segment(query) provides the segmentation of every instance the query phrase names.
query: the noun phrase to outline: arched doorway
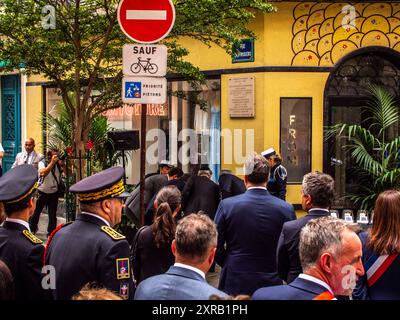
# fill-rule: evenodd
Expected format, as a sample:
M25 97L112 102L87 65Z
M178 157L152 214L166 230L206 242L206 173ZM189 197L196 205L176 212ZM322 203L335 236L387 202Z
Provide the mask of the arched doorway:
M355 51L344 57L338 62L328 78L325 88L324 97L324 127L339 123L353 123L368 126L368 114L363 111L368 99L368 85L375 84L383 87L396 97L400 98L400 53L385 47L366 47ZM344 198L344 194L357 193L357 186L351 158L343 151L343 142L332 140L324 141L324 172L331 174L335 181L335 187L337 195L334 206L340 208L352 208L354 204L348 199ZM399 135L398 127L392 134Z

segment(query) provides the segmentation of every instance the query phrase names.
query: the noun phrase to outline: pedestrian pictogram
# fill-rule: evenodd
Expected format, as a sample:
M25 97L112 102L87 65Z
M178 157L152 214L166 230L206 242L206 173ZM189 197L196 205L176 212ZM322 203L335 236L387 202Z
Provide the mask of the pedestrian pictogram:
M162 104L166 102L166 93L167 83L166 78L144 77L124 77L122 89L123 89L122 95L122 99L124 103L133 104L137 103L156 104Z
M166 37L172 29L175 19L175 10L171 0L122 0L119 5L118 10L118 21L123 32L131 39L139 43L154 43L159 41Z

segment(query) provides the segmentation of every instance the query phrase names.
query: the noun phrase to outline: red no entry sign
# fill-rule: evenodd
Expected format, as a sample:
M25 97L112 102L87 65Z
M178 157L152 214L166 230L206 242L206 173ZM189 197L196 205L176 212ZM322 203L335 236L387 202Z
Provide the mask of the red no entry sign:
M118 14L118 21L123 32L130 38L136 42L141 43L153 43L159 41L168 35L172 28L175 20L175 10L171 0L123 0L119 3Z

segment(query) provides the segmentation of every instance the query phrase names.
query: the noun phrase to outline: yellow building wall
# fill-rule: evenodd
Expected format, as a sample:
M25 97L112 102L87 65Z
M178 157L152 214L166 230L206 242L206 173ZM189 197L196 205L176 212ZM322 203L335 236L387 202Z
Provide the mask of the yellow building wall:
M27 96L26 105L26 138L31 137L35 139L36 145L36 150L40 152L42 151L42 136L41 115L43 102L42 93L42 86L27 86L26 89ZM22 145L22 150L24 149Z
M223 136L221 140L221 169L230 169L234 173L241 175L238 169L243 167L238 163L243 163L243 161L235 161L235 155L240 150L244 158L246 156L246 144L251 143L252 142L245 139L246 130L253 129L254 139L254 150L249 150L250 152L255 151L261 152L264 148L264 135L265 125L264 116L265 112L264 107L265 107L264 102L266 98L265 93L263 89L265 81L265 73L256 73L252 74L221 75L221 126L222 130L227 130L234 135L234 130L241 130L243 138L241 145L234 138L231 145ZM229 116L228 97L228 82L230 78L241 77L246 77L249 76L255 76L255 118L232 118Z
M312 118L311 165L311 170L317 170L322 171L323 165L323 110L324 88L326 80L329 75L328 73L297 73L290 72L286 73L265 73L265 81L262 87L260 84L265 96L263 109L264 111L264 144L262 148L255 151L260 152L271 146L280 153L280 98L283 97L312 97ZM301 185L287 185L287 201L291 203L300 203L300 195Z
M202 70L235 69L263 66L295 66L333 66L343 57L353 51L362 47L374 45L389 47L400 52L400 3L365 3L353 4L350 19L347 18L348 12L342 13L343 8L348 3L300 2L274 2L278 12L258 16L250 26L256 35L255 48L255 61L246 63L231 63L231 57L220 48L206 46L190 39L184 39L180 42L190 50L188 60L197 65ZM280 97L312 97L312 143L311 170L323 170L323 113L324 89L329 73L313 72L262 72L255 73L221 75L221 125L222 129L240 129L253 128L255 133L254 144L255 151L259 152L271 146L279 151L280 133ZM228 78L246 76L255 76L255 102L256 116L252 118L233 119L229 117L228 94ZM300 203L300 185L288 185L287 201L291 203ZM221 142L222 169L236 170L238 164L226 164L224 138ZM231 156L228 152L228 163Z

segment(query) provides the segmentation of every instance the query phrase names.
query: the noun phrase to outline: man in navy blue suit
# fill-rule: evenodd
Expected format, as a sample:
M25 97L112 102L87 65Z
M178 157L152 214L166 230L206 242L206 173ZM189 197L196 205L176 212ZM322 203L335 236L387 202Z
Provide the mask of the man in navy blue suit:
M330 175L318 172L307 173L303 178L301 199L302 207L308 214L298 220L286 222L284 225L279 239L277 253L277 261L278 271L280 278L288 283L292 282L302 271L298 249L300 232L309 220L329 215L329 208L334 196L334 181Z
M279 237L284 222L296 219L293 206L278 198L271 195L266 188L268 178L269 168L266 159L259 155L253 155L246 161L244 179L247 191L243 194L225 199L220 204L215 217L218 233L218 239L216 261L222 268L220 280L219 289L232 295L243 294L251 295L255 290L261 287L281 284L276 267L276 250Z
M300 234L300 242L299 246L300 258L303 271L296 279L289 284L258 289L254 294L252 298L255 300L336 300L335 296L349 296L356 283L358 277L361 277L364 273L362 261L362 249L361 242L356 233L357 225L349 225L343 220L328 216L310 220L302 230Z
M204 214L190 214L179 221L175 234L175 238L172 243L172 251L175 256L175 263L166 273L148 278L141 282L138 287L135 294L135 300L208 300L212 294L223 298L227 295L208 284L205 277L213 262L216 248L217 232L214 224L210 218Z

